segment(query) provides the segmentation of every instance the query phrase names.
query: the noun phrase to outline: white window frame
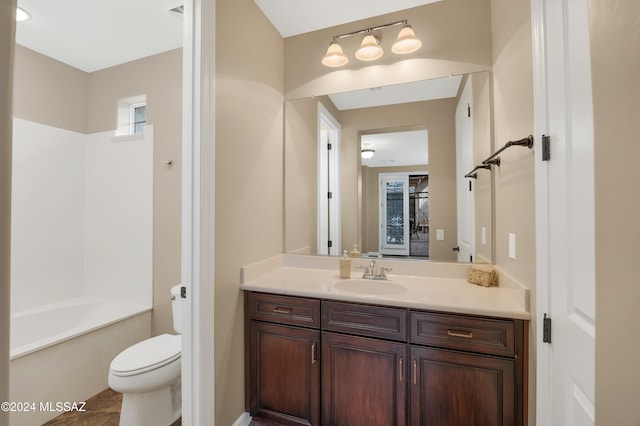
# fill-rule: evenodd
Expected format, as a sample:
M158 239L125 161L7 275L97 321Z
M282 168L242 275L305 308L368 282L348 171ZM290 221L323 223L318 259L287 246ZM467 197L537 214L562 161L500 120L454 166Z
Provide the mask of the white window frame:
M115 137L122 136L135 135L134 130L135 127L134 122L135 121L133 116L136 107L143 105L146 106L146 94L145 94L119 99L117 102L117 127L115 131Z
M135 121L135 113L138 108L145 107L146 108L146 101L141 102L133 103L129 105L129 122L130 124L129 133L133 135L134 134L141 133L144 131L136 132L136 124L140 124ZM141 124L146 124L146 110L145 112L145 121Z

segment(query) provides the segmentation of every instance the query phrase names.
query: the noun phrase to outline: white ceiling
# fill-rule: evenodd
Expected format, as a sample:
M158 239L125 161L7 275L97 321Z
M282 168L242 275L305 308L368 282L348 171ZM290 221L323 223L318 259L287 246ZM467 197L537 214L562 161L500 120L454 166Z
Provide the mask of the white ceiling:
M402 103L441 99L456 97L462 76L458 75L444 78L425 80L420 81L367 89L339 93L328 95L338 110L345 110Z
M174 49L182 46L182 16L167 10L180 4L173 0L27 0L18 0L18 5L31 15L31 19L17 23L16 42L21 45L86 72L91 72Z
M362 135L361 140L362 148L370 148L375 150L374 156L369 159L362 159L362 165L373 167L388 167L403 166L424 165L428 164L428 130L418 130L416 131L407 131L399 132Z
M304 33L368 18L441 1L442 0L339 0L305 1L299 0L254 0L284 38Z

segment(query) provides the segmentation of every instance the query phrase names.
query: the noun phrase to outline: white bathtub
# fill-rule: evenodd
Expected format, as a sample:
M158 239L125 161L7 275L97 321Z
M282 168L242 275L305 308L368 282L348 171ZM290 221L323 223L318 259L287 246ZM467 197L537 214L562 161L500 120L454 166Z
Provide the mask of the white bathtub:
M52 407L51 402L82 402L108 387L107 382L109 364L116 355L130 345L151 336L151 308L136 304L92 297L80 297L75 299L11 315L11 337L10 396L12 402L33 403L37 410L29 412L12 412L10 418L12 426L41 424L62 413L49 410L41 410L40 407Z

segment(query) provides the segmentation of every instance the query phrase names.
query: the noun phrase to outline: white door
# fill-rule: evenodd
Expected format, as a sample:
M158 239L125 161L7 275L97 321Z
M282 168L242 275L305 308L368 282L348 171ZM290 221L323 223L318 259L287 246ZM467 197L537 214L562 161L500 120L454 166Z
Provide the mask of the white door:
M338 255L342 253L341 246L340 167L339 147L340 143L340 126L336 119L318 102L318 219L317 253L327 255Z
M474 181L463 176L474 168L473 135L473 126L471 114L472 94L471 79L468 79L456 109L455 121L456 129L456 173L457 195L457 232L458 262L471 262L475 254L475 224Z
M379 176L379 189L380 211L379 215L380 239L380 253L388 255L403 255L408 256L410 253L410 245L409 234L410 230L409 215L409 178L408 174L381 173Z
M534 44L536 161L537 297L537 422L542 425L593 426L595 417L595 344L594 193L593 118L591 89L588 0L532 0L532 12ZM543 134L550 135L550 160L542 160L541 138ZM551 343L543 342L543 314L551 318Z

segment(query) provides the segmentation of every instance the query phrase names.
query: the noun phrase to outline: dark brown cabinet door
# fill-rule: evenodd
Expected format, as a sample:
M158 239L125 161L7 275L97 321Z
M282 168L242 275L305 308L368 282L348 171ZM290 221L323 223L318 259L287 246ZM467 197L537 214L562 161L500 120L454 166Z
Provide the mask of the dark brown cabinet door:
M411 425L438 426L511 426L521 424L521 419L517 419L514 400L515 388L515 360L449 350L411 346L411 366L410 407Z
M249 357L250 415L284 425L319 425L319 342L320 332L316 330L251 321L249 339Z
M322 424L328 426L389 426L406 424L406 358L407 344L324 332L322 336Z

